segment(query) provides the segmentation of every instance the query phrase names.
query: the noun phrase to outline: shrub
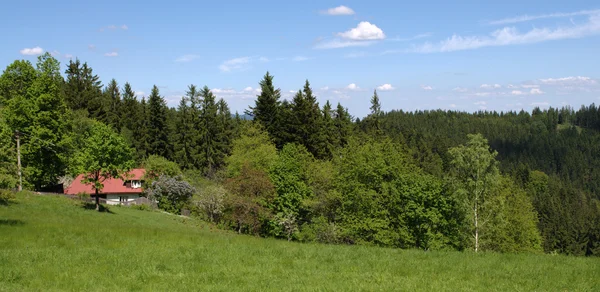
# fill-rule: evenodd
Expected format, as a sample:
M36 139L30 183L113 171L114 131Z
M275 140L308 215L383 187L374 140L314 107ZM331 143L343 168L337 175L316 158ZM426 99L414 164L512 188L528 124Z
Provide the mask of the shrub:
M224 202L226 195L226 191L223 187L219 186L210 186L200 191L196 201L194 201L194 206L202 213L203 213L210 222L218 222L223 213L224 207Z
M148 198L151 200L155 200L158 202L158 206L166 211L178 214L182 208L189 200L195 192L195 190L190 184L185 181L181 180L181 176L171 177L162 174L157 180L153 181L149 189L147 189Z
M85 192L78 192L76 196L82 201L86 201L90 200L91 197L90 194L89 194Z
M150 205L144 204L140 204L138 205L132 205L129 207L136 210L149 211L153 210L153 209Z
M16 198L13 192L9 190L1 189L0 190L0 204L5 205L6 205L15 200Z

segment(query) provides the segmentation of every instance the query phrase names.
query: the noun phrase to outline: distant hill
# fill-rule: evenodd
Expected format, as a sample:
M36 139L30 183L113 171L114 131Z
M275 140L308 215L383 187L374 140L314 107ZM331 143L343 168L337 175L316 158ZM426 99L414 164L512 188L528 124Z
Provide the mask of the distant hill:
M245 114L241 114L239 115L242 120L253 120L253 116L251 115ZM235 118L235 114L232 114L232 117Z

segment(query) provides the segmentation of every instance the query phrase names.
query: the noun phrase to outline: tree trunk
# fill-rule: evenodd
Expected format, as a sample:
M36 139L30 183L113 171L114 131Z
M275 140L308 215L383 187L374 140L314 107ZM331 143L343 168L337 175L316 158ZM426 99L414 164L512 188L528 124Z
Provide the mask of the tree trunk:
M97 188L95 191L95 197L96 195L95 201L96 207L96 211L100 211L99 196Z
M478 232L478 210L477 200L475 203L474 217L475 231L475 252L478 252L479 243L478 240L479 239Z

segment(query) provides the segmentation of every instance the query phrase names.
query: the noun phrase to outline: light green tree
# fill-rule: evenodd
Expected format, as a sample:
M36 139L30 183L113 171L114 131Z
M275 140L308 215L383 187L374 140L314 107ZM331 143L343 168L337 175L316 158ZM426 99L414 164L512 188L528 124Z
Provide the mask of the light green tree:
M451 164L453 169L456 186L456 194L469 211L469 216L472 220L473 224L471 229L474 237L474 249L476 253L479 249L480 233L482 223L484 223L482 215L491 201L489 198L495 185L499 178L499 173L496 160L497 152L490 150L487 140L480 134L469 134L467 145L462 145L449 149L449 153L452 159Z
M76 154L76 160L80 166L80 173L84 174L84 183L91 184L96 196L96 210L99 210L99 193L104 187L103 183L106 179L115 178L124 178L124 174L133 167L132 151L128 146L125 140L111 129L110 127L99 122L95 122L89 129L85 135L84 142L85 147L79 150Z

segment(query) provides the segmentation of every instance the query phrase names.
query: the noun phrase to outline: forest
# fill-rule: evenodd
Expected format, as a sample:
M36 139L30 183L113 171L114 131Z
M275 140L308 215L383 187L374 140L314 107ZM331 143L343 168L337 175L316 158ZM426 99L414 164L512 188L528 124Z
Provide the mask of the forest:
M243 113L231 113L227 102L217 96L206 86L190 85L176 108L169 107L156 85L148 96L137 96L128 82L121 84L113 79L104 85L88 63L70 59L63 73L59 61L47 52L39 57L35 65L25 60L16 60L5 68L0 78L0 189L16 189L18 184L16 137L19 137L24 189L44 191L68 184L79 174L87 172L90 183L101 189L102 177L117 176L134 167L146 168L145 195L158 201L159 208L176 214L185 209L221 228L252 235L304 242L370 245L408 249L550 253L584 256L600 256L600 108L593 104L576 109L568 107L515 112L480 111L472 113L446 110L407 112L401 110L383 111L376 90L371 97L370 115L354 118L342 104L319 104L307 79L291 100L283 99L273 76L268 71L259 82L261 91L252 107Z

